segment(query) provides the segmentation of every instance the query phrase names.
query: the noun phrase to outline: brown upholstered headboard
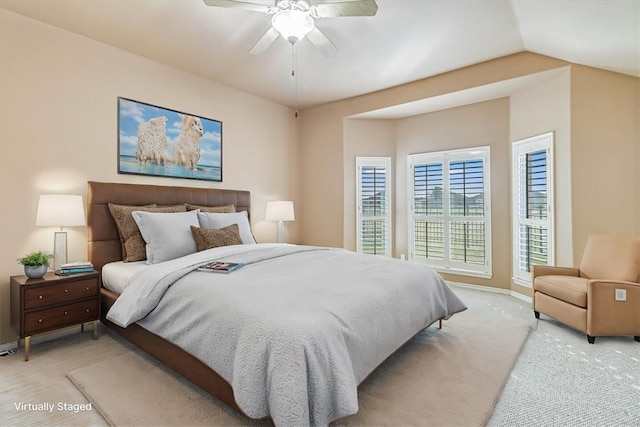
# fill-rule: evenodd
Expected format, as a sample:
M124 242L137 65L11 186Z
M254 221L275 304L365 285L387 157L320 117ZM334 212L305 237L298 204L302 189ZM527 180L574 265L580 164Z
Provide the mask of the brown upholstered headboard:
M108 203L127 205L145 205L155 203L159 205L174 205L187 203L204 206L221 206L234 204L236 211L246 211L250 216L250 209L251 199L249 191L183 187L96 182L88 181L87 204L88 257L96 269L101 269L105 263L122 260L121 244L117 228L108 208Z

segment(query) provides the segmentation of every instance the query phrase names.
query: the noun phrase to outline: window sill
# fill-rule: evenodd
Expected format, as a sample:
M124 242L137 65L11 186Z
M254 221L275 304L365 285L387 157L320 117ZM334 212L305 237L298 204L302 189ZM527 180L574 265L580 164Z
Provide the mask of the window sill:
M525 279L516 278L512 278L513 283L524 287L531 288L532 288L532 284L531 281L523 280Z
M456 275L474 277L490 279L492 277L492 273L490 273L475 271L456 269L429 266L434 270L440 273L454 274Z

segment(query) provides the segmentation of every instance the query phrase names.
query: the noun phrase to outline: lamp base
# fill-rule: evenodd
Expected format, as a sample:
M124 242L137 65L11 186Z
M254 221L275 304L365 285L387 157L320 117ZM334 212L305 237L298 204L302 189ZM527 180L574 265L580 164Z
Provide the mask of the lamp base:
M284 222L281 220L279 220L277 224L277 242L280 243L284 243Z
M55 232L54 237L54 269L59 269L62 265L67 263L67 232Z

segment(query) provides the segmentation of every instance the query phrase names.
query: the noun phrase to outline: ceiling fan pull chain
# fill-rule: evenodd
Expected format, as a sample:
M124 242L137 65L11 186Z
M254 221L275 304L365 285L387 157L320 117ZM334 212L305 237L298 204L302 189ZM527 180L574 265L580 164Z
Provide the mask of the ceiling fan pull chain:
M295 111L294 115L296 119L298 116L298 87L297 64L296 45L295 42L292 46L292 70L291 74L294 80L294 107Z

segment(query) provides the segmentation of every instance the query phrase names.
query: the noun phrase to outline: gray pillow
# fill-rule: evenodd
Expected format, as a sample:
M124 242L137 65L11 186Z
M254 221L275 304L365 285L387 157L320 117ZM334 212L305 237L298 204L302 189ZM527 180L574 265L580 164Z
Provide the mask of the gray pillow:
M220 213L198 212L199 227L209 229L219 229L234 224L238 225L240 237L243 244L255 244L256 242L252 234L248 219L248 215L246 211L242 211L234 213Z
M137 211L131 213L140 230L142 236L146 243L147 264L153 264L162 262L177 258L197 252L197 248L191 232L191 226L199 226L198 217L198 210L176 213L160 213Z

